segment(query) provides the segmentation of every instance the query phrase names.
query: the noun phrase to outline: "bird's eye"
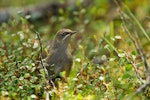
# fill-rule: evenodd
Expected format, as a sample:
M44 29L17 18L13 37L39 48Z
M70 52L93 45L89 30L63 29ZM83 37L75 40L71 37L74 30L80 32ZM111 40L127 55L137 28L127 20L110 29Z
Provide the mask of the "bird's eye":
M65 36L69 34L69 32L65 32L61 35L64 36Z

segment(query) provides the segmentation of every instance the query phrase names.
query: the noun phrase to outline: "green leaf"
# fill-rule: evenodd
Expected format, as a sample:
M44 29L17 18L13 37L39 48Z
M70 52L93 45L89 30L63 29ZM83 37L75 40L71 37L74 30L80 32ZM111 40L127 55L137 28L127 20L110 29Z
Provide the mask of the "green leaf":
M130 74L126 73L125 73L122 78L125 79L130 78Z
M126 71L128 71L132 70L132 66L133 65L129 64L125 66Z

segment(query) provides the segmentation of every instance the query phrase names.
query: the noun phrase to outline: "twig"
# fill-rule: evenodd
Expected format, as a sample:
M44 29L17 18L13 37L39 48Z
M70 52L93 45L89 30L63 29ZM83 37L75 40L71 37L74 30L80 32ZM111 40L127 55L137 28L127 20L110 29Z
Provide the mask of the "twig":
M48 78L49 81L50 79L50 78L48 74L48 72L46 68L43 63L42 56L42 44L39 33L33 29L31 30L36 34L39 41L40 47L40 61L45 73L47 78ZM44 89L46 90L46 100L51 100L51 97L48 91L48 89ZM46 85L48 85L48 83L49 82L45 81ZM51 83L53 83L52 81Z
M130 39L134 44L134 46L135 46L137 51L140 51L138 49L138 45L133 36L132 36L125 23L125 20L123 16L121 15L120 14L123 25L123 27L125 30L127 34ZM136 73L136 75L140 82L143 84L142 78L140 76L137 71L137 69L134 63L131 61L132 66L133 66ZM127 60L128 58L126 53L126 55Z
M48 72L46 68L43 63L42 56L42 44L39 33L33 29L31 30L36 34L39 41L40 47L40 57L39 55L41 63L41 64L45 72L46 76L48 79L49 81L50 78L48 74Z
M51 83L54 89L56 88L56 87L54 83L51 79L49 75L48 76L48 72L46 68L43 63L42 56L42 44L39 33L37 31L33 30L31 30L35 33L36 33L39 41L40 47L40 58L41 64L45 72L47 78L48 78L50 85Z
M129 55L125 52L124 52L126 56L126 58L129 62L130 61L130 65L131 63L135 71L136 75L138 79L141 83L141 84L145 84L144 83L138 72L138 70L137 70L135 62L134 62L130 60L129 61Z
M145 54L143 52L142 46L140 42L138 41L139 39L137 32L135 30L134 33L136 38L133 37L127 27L125 21L126 21L121 11L120 12L121 8L117 0L114 0L119 9L120 17L122 21L123 27L125 30L128 36L134 44L136 48L136 49L140 56L145 68L146 78L146 83L145 83L139 87L132 97L129 99L131 99L139 93L145 90L146 88L146 87L150 86L150 68L149 68Z
M146 83L144 84L138 89L134 95L136 95L141 92L145 90L147 86L150 86L150 67L148 65L146 57L143 51L141 43L138 41L139 39L137 32L134 32L137 42L138 46L137 48L139 49L137 49L140 55L141 59L144 64L146 76Z

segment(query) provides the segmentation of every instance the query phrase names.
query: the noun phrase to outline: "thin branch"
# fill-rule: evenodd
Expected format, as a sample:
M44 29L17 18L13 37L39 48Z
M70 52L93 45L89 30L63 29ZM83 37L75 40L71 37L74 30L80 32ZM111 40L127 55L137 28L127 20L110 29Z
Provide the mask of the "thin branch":
M35 33L36 33L37 36L39 41L40 47L40 58L41 64L45 72L46 76L48 79L50 84L52 84L53 88L56 89L56 87L54 83L51 79L49 75L48 76L48 72L46 68L43 63L42 56L42 44L39 33L33 29L31 30Z
M146 83L141 86L136 92L134 95L136 95L141 92L145 90L146 88L146 87L150 86L150 66L149 68L148 63L145 55L143 51L141 43L138 41L139 39L137 32L133 32L135 33L135 35L137 42L138 48L137 46L138 49L136 50L140 50L137 52L139 52L141 59L144 64L146 76Z
M132 36L126 25L126 22L124 21L126 21L124 16L123 15L121 11L121 8L117 0L114 0L119 9L120 17L122 21L123 27L125 30L128 36L134 44L136 48L136 49L140 56L145 68L146 78L146 83L140 86L134 94L130 99L137 95L139 93L143 91L149 86L150 86L150 69L148 65L146 57L143 51L141 43L138 41L139 39L138 35L136 31L134 32L135 36L135 37Z
M48 78L49 81L50 79L50 78L48 74L48 72L46 68L43 63L42 56L42 44L39 33L33 29L31 30L36 34L39 41L40 47L40 61L45 73L47 78ZM47 86L45 90L46 90L46 100L51 100L51 94L49 94ZM49 85L47 81L45 81L45 84L48 86ZM55 87L54 83L50 81L54 87Z
M138 49L138 45L134 38L131 34L127 27L126 26L123 15L122 18L123 27L125 30L127 34L130 39L134 44L134 46L135 46L137 51L140 51ZM137 77L142 84L143 84L142 78L140 76L137 71L137 69L134 63L131 61L132 66L133 66L136 73ZM128 58L126 53L126 55L127 60Z
M144 53L142 48L143 48L141 44L138 40L139 40L139 37L136 31L134 32L137 42L138 46L138 50L140 51L138 51L142 60L143 61L146 72L147 77L150 77L150 68L149 70L150 67L148 65L147 59L145 54Z
M40 57L39 55L41 63L41 64L45 72L46 76L48 79L49 81L50 78L48 74L48 72L46 68L43 63L42 56L42 51L43 53L42 48L42 44L39 33L36 31L32 29L32 31L36 34L39 41L40 47Z
M144 83L138 72L137 67L135 63L136 62L134 62L130 60L129 61L129 55L125 52L124 52L126 56L126 58L129 62L130 61L130 65L131 63L135 71L136 75L138 79L141 83L141 84L145 84Z

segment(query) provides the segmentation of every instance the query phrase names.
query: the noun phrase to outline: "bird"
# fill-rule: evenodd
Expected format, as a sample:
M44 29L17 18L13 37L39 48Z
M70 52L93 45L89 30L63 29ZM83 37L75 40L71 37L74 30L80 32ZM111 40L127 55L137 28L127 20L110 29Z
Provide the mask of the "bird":
M73 34L78 33L75 31L73 31L69 29L60 29L56 34L56 35L51 46L50 47L49 53L46 60L47 65L46 68L48 72L49 79L49 83L50 81L54 82L56 78L61 78L63 77L59 74L62 72L65 72L65 77L68 77L70 73L73 63L73 57L71 53L70 42L72 41L70 41Z

